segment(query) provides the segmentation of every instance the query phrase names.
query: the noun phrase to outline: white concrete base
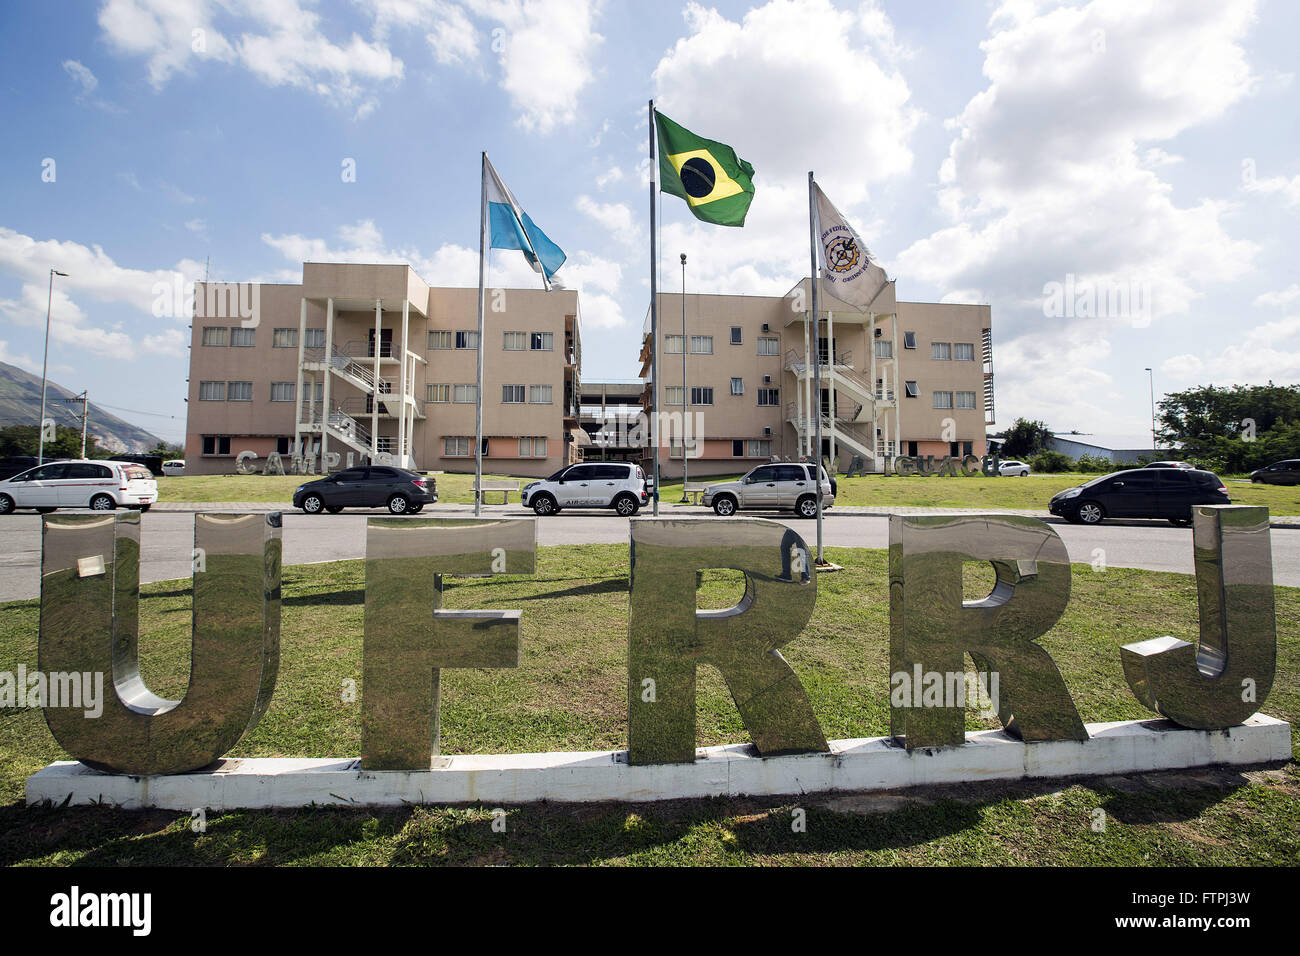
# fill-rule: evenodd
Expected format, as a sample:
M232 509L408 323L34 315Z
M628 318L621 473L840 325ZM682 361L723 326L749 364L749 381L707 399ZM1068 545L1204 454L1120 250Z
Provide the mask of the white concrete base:
M908 752L885 737L831 741L831 753L760 758L748 744L702 748L694 764L628 766L626 751L454 756L436 758L431 770L414 772L365 772L357 759L230 759L213 771L172 776L135 777L101 774L72 761L56 762L27 778L26 802L106 803L132 809L151 807L175 810L298 807L307 805L378 806L483 802L502 806L544 800L561 802L644 801L729 795L795 795L809 792L870 790L985 780L1100 775L1224 764L1257 764L1291 759L1290 724L1258 713L1242 725L1221 732L1181 729L1162 719L1088 724L1090 740L1024 744L1000 731L968 732L965 746Z

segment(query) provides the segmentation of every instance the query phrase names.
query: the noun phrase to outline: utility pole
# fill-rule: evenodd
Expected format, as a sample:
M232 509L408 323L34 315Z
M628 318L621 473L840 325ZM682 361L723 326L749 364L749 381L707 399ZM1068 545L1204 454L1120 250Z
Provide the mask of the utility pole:
M81 403L82 407L81 424L81 443L80 458L85 459L86 455L87 433L88 401L88 390L75 397L63 399L63 403L71 405L77 403Z
M50 268L49 289L47 300L47 317L45 331L44 352L42 376L41 405L40 418L38 430L38 465L43 464L44 426L45 422L49 335L52 304L52 291L53 279L55 275L67 277L67 274Z

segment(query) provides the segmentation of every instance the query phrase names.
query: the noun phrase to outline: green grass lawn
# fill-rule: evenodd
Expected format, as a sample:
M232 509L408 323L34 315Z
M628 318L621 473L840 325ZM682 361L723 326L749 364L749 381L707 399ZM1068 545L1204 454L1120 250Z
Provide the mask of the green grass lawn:
M911 792L906 800L828 794L791 798L690 800L658 804L510 805L505 834L492 831L491 807L412 807L390 810L311 809L210 814L206 834L192 833L188 813L22 806L23 780L62 754L36 710L0 710L0 863L7 864L693 864L1300 864L1300 777L1293 762L1279 773L1248 776L1224 771L1185 775L1112 778L1076 783L985 784ZM444 754L624 748L626 741L627 548L609 544L539 549L536 575L459 580L449 589L445 607L522 608L522 653L518 669L443 671L442 733ZM342 701L343 681L361 678L363 562L284 568L281 674L270 710L230 756L351 756L360 752L359 705ZM1074 568L1072 601L1059 625L1045 638L1085 722L1149 717L1123 682L1118 645L1170 633L1185 637L1197 634L1195 585L1190 576L1079 565ZM887 733L888 592L883 551L827 549L846 571L821 577L816 615L801 637L785 649L830 739ZM189 597L185 581L146 585L141 610L145 678L163 697L183 694L188 666ZM1266 713L1300 723L1300 589L1276 588L1280 665ZM703 667L698 701L700 746L744 741L748 738L718 673ZM38 601L0 603L0 671L35 667ZM699 595L700 607L725 607L737 601L743 588L734 572L709 572ZM807 810L807 832L794 832L789 822L795 806ZM991 573L970 580L969 597L988 592ZM1106 809L1108 825L1101 834L1091 827L1095 807ZM970 713L968 729L993 726Z

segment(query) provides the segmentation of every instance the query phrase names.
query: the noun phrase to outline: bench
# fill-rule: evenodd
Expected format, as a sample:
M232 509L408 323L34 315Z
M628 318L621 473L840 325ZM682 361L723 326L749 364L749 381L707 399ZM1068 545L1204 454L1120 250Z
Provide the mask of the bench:
M508 497L511 492L519 492L520 485L518 481L481 481L479 488L479 498L482 503L487 504L486 497L489 493L502 493L502 504L508 504Z
M690 499L692 504L699 505L701 497L708 486L704 483L688 483L683 486L683 501Z

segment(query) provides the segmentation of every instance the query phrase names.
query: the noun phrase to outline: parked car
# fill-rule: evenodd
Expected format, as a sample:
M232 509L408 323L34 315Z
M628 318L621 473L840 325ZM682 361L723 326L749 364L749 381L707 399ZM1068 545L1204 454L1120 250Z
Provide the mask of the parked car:
M521 502L540 516L554 515L565 508L612 508L619 516L630 517L650 501L650 489L643 469L634 463L618 462L595 462L570 465L561 469L545 479L527 483L521 491Z
M1196 504L1231 504L1226 487L1212 472L1194 469L1157 469L1143 468L1122 471L1094 479L1082 485L1059 492L1049 502L1049 511L1074 523L1097 524L1107 518L1162 518L1179 527L1191 524L1191 508Z
M1195 466L1190 463L1181 461L1168 460L1164 461L1151 462L1144 466L1147 468L1175 468L1189 470L1194 470Z
M1300 460L1293 459L1281 461L1252 472L1249 477L1253 483L1265 483L1291 485L1300 484Z
M792 510L802 518L814 518L817 512L817 483L812 469L817 468L820 474L820 488L823 510L833 506L835 495L832 484L824 469L811 463L792 462L759 465L738 480L707 485L702 497L703 506L711 507L719 516L727 517L741 510Z
M40 464L36 456L7 456L0 459L0 480L6 479ZM58 461L63 459L49 459L53 461Z
M88 508L99 511L107 511L122 507L147 511L157 499L157 484L148 469L138 464L111 460L69 460L42 464L0 482L0 514L9 514L17 509L32 508L42 513L52 512L58 508Z
M182 458L181 460L170 460L162 462L162 475L171 477L183 476L185 469L185 462Z
M436 480L396 466L359 466L344 469L332 475L300 485L293 494L292 504L310 515L324 511L335 514L347 507L386 508L395 515L418 513L425 505L437 502Z
M1010 460L999 463L999 474L1003 476L1029 476L1031 472L1030 467L1027 463L1016 460Z

